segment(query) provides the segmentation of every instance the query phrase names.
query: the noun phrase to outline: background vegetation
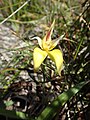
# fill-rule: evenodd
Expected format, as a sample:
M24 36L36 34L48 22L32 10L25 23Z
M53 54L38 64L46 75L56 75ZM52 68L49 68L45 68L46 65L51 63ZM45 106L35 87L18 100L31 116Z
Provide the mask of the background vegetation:
M7 51L13 51L14 53L10 61L9 61L3 66L1 63L0 76L0 85L2 86L0 96L1 101L0 105L2 109L0 113L2 118L2 115L6 117L18 118L25 119L31 119L30 116L34 119L42 119L39 117L44 109L50 104L52 105L52 101L56 99L62 93L68 90L72 87L82 82L85 84L79 84L83 87L77 89L79 90L73 94L71 99L69 95L67 100L66 100L64 105L62 101L62 107L56 109L56 114L51 118L57 120L70 119L77 119L81 118L82 119L89 120L90 104L90 64L90 30L90 4L89 0L49 0L32 0L28 1L25 5L14 14L13 13L24 4L27 0L0 0L0 22L11 29L15 35L19 37L26 45L26 46L18 48L12 49L8 48ZM62 72L62 76L61 77L57 75L56 70L54 63L48 59L47 59L45 64L43 64L38 73L34 73L33 70L32 55L34 47L37 45L37 41L30 39L34 36L38 36L42 38L45 34L51 24L54 18L56 21L54 32L52 39L56 38L65 33L65 37L60 42L57 47L60 49L62 48L64 60L64 68ZM24 107L26 106L26 109L23 109L20 103L20 109L15 105L18 97L19 99L19 102L25 104ZM20 91L23 95L22 89L27 90L29 95L22 97L20 95ZM18 115L13 111L12 116L10 112L5 113L4 110L13 110L17 111ZM27 75L22 79L21 77L24 71ZM44 116L48 110L46 108L46 112L43 113ZM30 76L27 80L26 76ZM25 116L28 114L29 118ZM47 116L46 118L41 118L47 120ZM9 17L12 13L13 15ZM5 18L7 20L4 22ZM19 97L15 95L18 94ZM64 96L66 98L64 93L63 97ZM34 88L34 93L33 91Z

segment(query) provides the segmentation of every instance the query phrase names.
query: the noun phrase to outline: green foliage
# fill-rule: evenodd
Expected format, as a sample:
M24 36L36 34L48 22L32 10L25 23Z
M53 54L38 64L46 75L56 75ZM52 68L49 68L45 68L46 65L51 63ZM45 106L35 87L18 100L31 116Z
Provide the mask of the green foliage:
M39 116L37 120L52 120L54 117L58 112L64 105L67 101L71 101L70 100L76 93L80 91L80 89L87 83L83 82L81 83L80 83L72 88L71 87L68 91L64 92L55 99L51 104L47 106Z
M0 108L0 115L3 115L7 117L12 118L24 120L30 120L28 119L32 120L33 119L29 118L28 117L25 113L17 111L11 111L3 109Z

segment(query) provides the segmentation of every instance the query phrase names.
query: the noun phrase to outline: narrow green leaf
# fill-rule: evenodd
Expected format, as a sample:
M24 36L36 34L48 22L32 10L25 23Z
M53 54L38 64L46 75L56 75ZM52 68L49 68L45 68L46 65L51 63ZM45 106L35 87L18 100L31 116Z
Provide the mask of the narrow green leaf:
M39 116L37 120L52 120L53 116L54 117L58 110L60 110L61 107L69 100L78 92L79 92L82 87L86 84L86 82L82 82L80 83L72 88L71 88L65 92L64 92L55 99L51 104L47 106Z
M0 107L0 115L1 115L11 118L20 119L25 120L23 119L28 120L33 120L33 119L28 117L28 115L22 112L17 111L13 111L2 109Z

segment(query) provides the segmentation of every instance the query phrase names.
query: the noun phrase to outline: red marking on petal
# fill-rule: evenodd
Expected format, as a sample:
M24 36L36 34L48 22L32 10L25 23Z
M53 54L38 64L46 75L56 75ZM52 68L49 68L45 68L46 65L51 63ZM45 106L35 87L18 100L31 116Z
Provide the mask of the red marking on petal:
M48 41L51 36L51 29L50 29L47 34L46 37L46 41Z

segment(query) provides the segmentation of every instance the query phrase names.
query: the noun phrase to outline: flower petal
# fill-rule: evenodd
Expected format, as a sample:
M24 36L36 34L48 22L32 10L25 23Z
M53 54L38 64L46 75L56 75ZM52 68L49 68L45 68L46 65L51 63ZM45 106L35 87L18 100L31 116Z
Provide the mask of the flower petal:
M43 48L44 50L49 48L49 44L51 43L51 36L54 28L55 20L54 20L49 30L46 34L42 41L43 42L42 45L43 43Z
M46 57L47 56L47 52L40 49L41 48L36 47L34 50L33 55L34 69L36 71L37 71L42 63Z
M38 41L39 46L42 48L42 39L40 37L36 36L36 37L31 38L33 39L37 39Z
M51 45L49 50L51 50L56 47L59 42L59 41L63 39L64 35L61 35L60 37L54 40L52 40L52 45Z
M52 23L50 28L46 35L46 41L51 40L51 36L54 28L55 20L55 18L53 22L54 23Z
M52 61L54 61L56 65L58 73L60 74L58 75L61 75L61 71L63 66L63 55L61 51L62 50L56 49L53 50L48 53L48 54Z

